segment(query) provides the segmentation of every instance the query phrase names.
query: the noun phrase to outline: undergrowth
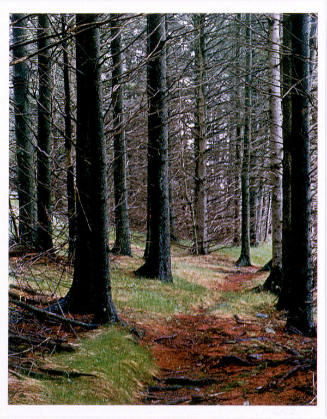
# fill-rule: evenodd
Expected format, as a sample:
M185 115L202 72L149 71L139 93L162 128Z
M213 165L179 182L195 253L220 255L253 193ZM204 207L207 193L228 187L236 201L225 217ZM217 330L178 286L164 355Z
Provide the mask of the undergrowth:
M67 371L67 375L63 378L57 379L44 379L43 382L45 399L52 404L136 404L138 391L142 389L145 383L150 383L156 370L154 362L148 350L141 346L123 328L116 326L106 326L82 339L79 344L79 350L72 354L57 354L48 361L52 364ZM89 376L74 378L70 378L69 371L76 371L94 375L94 377Z
M111 256L111 276L113 299L122 318L127 322L157 321L161 317L167 318L178 313L193 314L200 306L217 315L247 314L251 315L273 309L274 297L268 293L256 293L250 290L226 292L220 289L229 273L235 271L235 263L240 253L240 247L230 247L222 249L207 256L192 256L187 249L173 245L172 252L173 284L135 277L134 271L144 263L143 256L145 237L141 234L132 234L132 244L133 258ZM78 350L74 353L64 353L51 356L45 360L48 365L65 370L67 374L62 378L40 378L43 389L43 403L58 404L136 404L138 394L142 386L150 383L156 368L155 363L147 349L137 344L126 330L120 327L110 325L89 333L78 341ZM36 264L28 268L29 285L36 289L50 295L64 296L69 288L72 276L72 270L61 266ZM264 264L271 258L271 247L266 244L251 250L252 263L259 266ZM96 375L74 378L69 376L69 370Z

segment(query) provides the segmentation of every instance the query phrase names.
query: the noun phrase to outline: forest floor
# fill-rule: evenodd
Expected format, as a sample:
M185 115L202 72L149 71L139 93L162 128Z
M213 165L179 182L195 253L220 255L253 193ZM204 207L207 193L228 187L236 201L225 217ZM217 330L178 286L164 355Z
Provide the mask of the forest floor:
M145 323L138 324L144 331L143 343L150 347L160 368L155 385L150 386L144 394L142 403L172 405L196 405L200 404L217 405L316 405L316 399L316 366L315 339L292 334L285 331L285 316L277 312L267 314L259 313L255 316L244 315L222 316L211 314L209 309L201 308L191 315L176 315L168 321ZM257 268L244 268L227 275L225 283L220 286L220 291L238 290L251 286L253 279L258 277Z
M117 282L115 299L122 319L130 326L135 327L141 337L138 341L145 350L151 353L155 363L155 371L138 378L136 395L132 404L164 405L316 405L316 339L290 333L285 328L285 313L276 311L272 303L274 299L273 295L266 296L253 290L264 281L268 273L258 272L258 266L238 268L231 257L216 252L206 256L198 257L182 254L173 255L173 269L182 280L177 280L176 289L160 284L156 281L134 282L138 288L144 286L141 303L136 301L139 296L133 287L133 302L126 300L127 283L131 285L132 270L141 260L114 256L112 265L113 289L117 272L124 271L125 276L130 275L123 283ZM32 349L19 348L20 370L11 364L15 356L9 359L9 404L40 404L49 403L44 390L44 373L51 375L50 387L63 385L62 380L56 384L55 379L62 370L46 356L47 367L43 361L33 374L34 366L39 365L38 357L44 361L44 353L38 353L38 347L50 345L47 352L51 354L51 345L61 347L79 345L79 334L86 336L95 332L86 332L76 327L64 327L57 323L42 323L27 318L19 324L19 330L10 333L13 339L27 335L30 343L39 334L42 338L40 344L36 339ZM81 373L75 370L70 371L69 384L72 377L84 377L84 380L105 379L103 375L94 372L93 365ZM121 404L129 403L109 392L102 402L84 402L99 404ZM160 313L145 311L145 297L155 305L163 304ZM200 296L187 307L187 300L198 292ZM19 298L25 301L30 295L19 290ZM129 366L134 362L136 374L140 374L136 357ZM169 307L165 305L169 299L179 306ZM86 316L78 316L77 320L90 321ZM11 265L18 264L19 258L12 258ZM47 262L38 261L38 267L44 263L49 270ZM63 404L67 403L60 398L56 403ZM113 399L111 403L105 403L109 396ZM100 329L95 334L106 333ZM16 308L16 315L22 312ZM134 350L131 346L126 352ZM120 366L120 374L124 373Z

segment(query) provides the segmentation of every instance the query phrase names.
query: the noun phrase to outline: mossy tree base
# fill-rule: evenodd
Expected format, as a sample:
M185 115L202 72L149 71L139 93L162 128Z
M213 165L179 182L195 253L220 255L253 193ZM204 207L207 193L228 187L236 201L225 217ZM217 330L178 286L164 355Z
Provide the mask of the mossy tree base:
M268 277L263 285L263 290L272 292L273 293L278 296L279 296L281 291L282 285L282 272L280 268L278 267L272 267L271 265L270 273Z
M154 279L162 281L162 282L171 283L173 282L173 279L171 273L166 271L166 269L159 268L159 269L155 266L147 262L146 261L144 265L143 265L138 269L134 272L137 277L142 278Z
M237 259L236 266L241 267L252 266L249 256L243 255L242 254L238 260Z

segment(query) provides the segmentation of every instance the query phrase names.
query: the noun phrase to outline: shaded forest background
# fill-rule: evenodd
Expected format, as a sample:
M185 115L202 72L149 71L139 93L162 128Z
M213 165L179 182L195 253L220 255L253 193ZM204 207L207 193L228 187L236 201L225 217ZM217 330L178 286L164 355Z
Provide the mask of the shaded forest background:
M209 249L224 245L240 243L241 196L240 183L243 147L242 142L245 112L249 113L252 126L250 143L249 178L251 246L270 239L271 232L271 195L272 189L269 116L269 98L270 86L268 64L268 16L261 14L253 14L251 23L252 37L251 43L252 57L250 89L252 94L251 109L245 109L246 70L245 65L246 53L245 32L247 24L241 15L205 15L201 24L205 43L205 71L201 85L205 100L205 154L206 164L205 185L207 204L207 232ZM197 159L194 144L198 90L195 47L200 31L195 25L191 14L167 15L167 88L169 115L169 190L171 217L171 237L177 240L194 240L195 216L196 163ZM146 17L142 15L118 15L116 22L121 38L122 70L119 83L122 87L124 120L120 127L125 133L127 157L126 175L130 225L133 230L146 231L147 120L146 75ZM62 238L67 225L67 194L66 179L68 152L73 159L74 147L65 146L65 100L64 71L68 70L70 89L71 142L74 146L76 117L75 74L75 55L71 33L74 22L73 16L50 15L48 42L49 47L51 103L49 114L51 128L49 154L51 170L51 217L54 223L53 238L55 248L63 247ZM114 157L113 144L115 131L113 114L112 55L110 44L112 37L110 17L102 14L99 20L101 43L103 102L108 170L109 219L113 227L115 206L113 176ZM36 149L38 96L37 41L38 25L36 17L31 15L24 23L27 35L26 48L29 83L29 122L33 147L32 166L36 178ZM311 171L310 176L312 215L312 244L316 254L317 176L317 98L316 48L315 17L312 15L311 44L312 63L310 136L311 146ZM10 199L17 198L17 173L13 114L15 104L11 100L10 137ZM10 222L16 221L17 215L14 210L10 214ZM14 238L16 233L13 227L10 232Z

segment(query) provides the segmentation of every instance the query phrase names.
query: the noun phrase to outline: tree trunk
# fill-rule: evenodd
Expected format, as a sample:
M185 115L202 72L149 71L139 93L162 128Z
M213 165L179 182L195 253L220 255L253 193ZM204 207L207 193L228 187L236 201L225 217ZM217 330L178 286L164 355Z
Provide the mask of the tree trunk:
M241 178L241 194L242 198L241 219L241 254L236 264L238 266L251 266L250 255L250 220L249 197L249 173L250 153L251 131L251 113L252 97L251 88L252 76L251 71L252 67L251 22L251 14L246 14L246 41L247 45L246 58L246 72L245 99L244 122L243 145L242 167Z
M282 118L281 99L280 76L280 53L279 49L280 41L280 37L279 33L280 29L280 14L273 14L269 21L269 34L270 38L269 53L269 68L270 90L269 102L270 104L270 138L271 160L271 173L272 195L271 213L272 227L272 260L270 274L264 284L264 288L278 294L280 293L282 278L282 154Z
M293 83L292 74L292 61L291 57L292 39L292 28L290 14L283 14L283 38L282 43L283 49L282 64L282 73L283 97L282 104L283 122L282 126L283 134L283 177L282 181L283 197L282 249L282 280L280 294L276 307L278 310L287 309L288 303L292 298L289 294L290 288L289 284L290 276L290 248L291 244L290 240L291 222L291 144L292 122L292 107L291 88Z
M258 236L258 194L257 189L258 189L257 185L253 184L252 188L250 190L249 200L250 206L250 245L254 247L258 246L259 245Z
M170 251L169 195L168 180L168 115L166 81L166 58L165 43L166 39L165 22L165 15L159 14L148 14L147 19L148 42L147 49L148 54L147 69L148 120L148 237L148 250L145 262L135 273L139 276L154 278L166 282L172 282Z
M112 92L113 114L114 144L114 185L115 207L115 222L116 232L115 242L111 252L117 254L131 256L130 231L129 226L128 205L126 179L126 147L123 108L123 94L121 77L122 73L121 44L121 40L118 16L113 14L111 17L111 34L112 38L111 45L111 51L113 63L112 76Z
M36 214L35 199L35 182L33 166L33 161L34 147L31 138L29 126L28 69L27 63L24 61L15 65L13 69L14 104L15 120L16 151L17 171L17 187L19 206L19 239L22 244L35 247L35 218ZM26 40L25 30L23 27L26 23L24 14L13 14L11 18L13 23L13 43L20 43ZM13 59L19 59L27 55L27 51L25 46L21 45L13 48Z
M208 254L207 221L207 203L206 180L206 150L207 146L206 131L206 114L205 91L205 36L204 32L205 20L205 14L196 14L193 19L196 33L195 50L195 61L196 105L194 131L195 135L194 142L195 168L194 208L195 212L196 230L196 239L194 244L195 254Z
M77 229L76 252L74 267L73 283L65 299L64 306L72 312L85 313L95 314L95 323L113 322L118 320L116 309L112 300L109 265L108 231L107 182L104 131L102 107L102 93L100 81L99 46L99 30L95 25L97 21L97 14L76 14L76 28L83 28L76 36L77 105L76 173L76 179L78 195L77 206Z
M39 86L38 107L37 162L37 218L38 222L37 229L37 245L40 251L48 251L53 248L52 237L52 227L51 178L50 144L51 130L50 124L51 104L51 89L50 84L51 76L50 59L49 40L46 38L49 34L49 29L50 25L48 16L45 13L38 15L38 48L40 52L38 54L38 68Z
M65 17L62 15L62 29L64 36L62 43L63 51L63 66L64 83L65 105L64 124L65 122L65 140L66 162L67 180L66 178L67 186L67 207L68 229L68 243L69 247L68 251L69 259L73 260L75 251L76 231L76 203L75 196L74 173L74 166L72 156L72 128L71 105L70 82L69 67L69 63L66 38L65 40L66 28Z
M310 196L310 152L309 129L309 93L308 89L309 63L310 52L309 47L309 14L291 14L292 30L292 65L294 78L298 83L292 94L292 120L291 143L291 212L290 251L290 267L289 271L290 293L291 298L288 302L288 308L287 325L297 328L303 333L307 335L315 334L313 315L312 282L312 263L310 233L310 219L311 215Z
M173 201L174 201L173 196L173 191L171 181L169 184L169 204L170 224L170 233L171 241L176 243L179 241L178 238L176 222L176 218L174 206Z

